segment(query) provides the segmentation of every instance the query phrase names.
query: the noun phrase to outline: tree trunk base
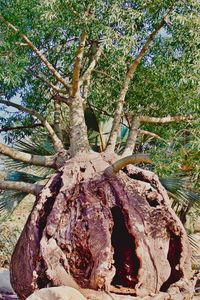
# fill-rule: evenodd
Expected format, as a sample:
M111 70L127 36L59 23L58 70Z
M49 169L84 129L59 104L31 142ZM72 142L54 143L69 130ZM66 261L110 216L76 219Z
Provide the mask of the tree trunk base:
M130 165L116 175L110 175L103 171L118 158L114 155L106 156L95 154L80 155L69 160L49 181L37 199L23 231L14 251L11 262L11 281L14 289L21 299L25 299L37 289L48 287L65 285L80 290L85 296L87 289L100 290L109 293L114 292L117 299L170 299L168 294L174 293L173 299L192 299L192 289L189 246L186 233L181 223L171 208L167 194L155 174Z

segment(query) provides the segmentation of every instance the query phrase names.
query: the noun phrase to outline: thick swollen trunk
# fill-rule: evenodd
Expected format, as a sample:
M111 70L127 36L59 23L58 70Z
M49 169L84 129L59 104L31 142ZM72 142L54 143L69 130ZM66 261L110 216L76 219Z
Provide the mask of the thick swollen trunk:
M116 300L121 293L121 299L128 299L126 295L138 296L140 300L145 296L166 292L167 297L158 299L191 299L190 266L190 260L189 247L186 234L182 225L170 206L168 197L155 174L130 165L115 175L110 172L104 172L110 164L118 158L114 155L109 157L95 153L91 154L82 154L72 158L52 177L37 199L12 256L11 267L11 279L13 287L21 299L26 299L35 289L52 286L60 286L64 285L74 287L87 297L91 290L104 290L112 294L113 299L117 293Z

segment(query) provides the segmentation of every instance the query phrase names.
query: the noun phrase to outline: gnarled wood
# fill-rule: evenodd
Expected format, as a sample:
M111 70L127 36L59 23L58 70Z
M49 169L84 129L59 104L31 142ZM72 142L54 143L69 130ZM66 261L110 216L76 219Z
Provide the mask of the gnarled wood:
M165 191L155 174L130 165L116 175L104 172L107 167L116 160L117 156L104 157L96 153L87 156L83 154L70 159L48 183L37 199L26 225L13 254L11 264L11 278L13 286L20 299L24 299L36 289L45 287L66 285L78 289L86 298L90 289L122 294L120 299L126 299L132 295L141 299L151 293L155 295L162 292L165 296L170 291L177 294L188 293L187 298L180 299L190 299L191 295L189 252L189 247L183 226L170 207L169 200Z

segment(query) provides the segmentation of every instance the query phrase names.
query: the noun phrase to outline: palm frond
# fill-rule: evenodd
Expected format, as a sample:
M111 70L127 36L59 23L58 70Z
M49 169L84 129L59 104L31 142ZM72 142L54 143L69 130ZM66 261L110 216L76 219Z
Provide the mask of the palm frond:
M179 203L187 205L192 202L193 205L195 202L199 202L200 204L200 193L197 192L189 189L188 187L187 189L188 183L185 179L175 177L171 177L169 178L160 178L160 180L162 184L169 193L172 198L173 198L175 202L179 202Z
M54 151L53 145L51 141L48 136L43 134L39 134L38 136L33 135L32 137L26 138L15 143L13 148L14 148L17 150L32 154L39 155L51 155L55 154L55 149Z
M17 207L27 194L23 192L13 191L5 191L0 194L0 222L4 221L15 209Z
M43 179L45 178L42 176L38 176L31 174L23 172L17 171L13 170L15 171L11 171L7 173L4 180L13 181L23 181L29 183L34 183Z
M184 225L186 225L185 224L187 220L187 216L189 216L189 212L195 207L195 211L197 215L198 211L198 208L200 208L200 193L197 192L193 190L189 189L189 181L182 178L176 177L172 177L168 178L161 178L160 180L162 184L166 189L171 199L173 199L172 207Z
M189 241L192 251L192 263L195 265L199 265L200 261L200 235L198 238L196 234L189 234L188 237Z
M33 136L25 138L24 139L17 142L13 145L13 148L20 151L36 155L42 155L46 156L55 154L55 150L54 150L52 142L46 134L40 132L36 135L35 133ZM5 167L9 172L13 172L13 170L15 170L19 172L23 170L23 172L30 173L32 173L37 176L41 176L43 178L50 175L54 173L54 170L51 169L46 167L30 166L29 164L14 160L8 157L2 157L3 163Z
M178 190L183 187L184 181L182 178L176 177L168 177L166 178L160 178L160 180L162 184L166 189L167 190L172 193L176 192Z

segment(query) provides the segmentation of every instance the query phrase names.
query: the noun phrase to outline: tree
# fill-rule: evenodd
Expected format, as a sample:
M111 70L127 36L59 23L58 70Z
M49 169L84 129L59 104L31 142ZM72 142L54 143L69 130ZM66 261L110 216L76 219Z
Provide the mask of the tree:
M198 1L167 1L163 4L159 1L138 1L134 3L127 1L86 1L80 4L75 1L39 1L19 0L0 3L1 13L1 86L2 94L0 102L4 107L12 107L22 112L9 118L1 117L5 129L28 129L42 126L53 144L54 154L45 156L23 152L1 143L0 153L20 162L32 165L51 168L56 171L44 187L38 184L1 180L0 185L1 189L12 189L35 194L37 199L13 254L11 265L11 275L12 283L18 295L24 300L34 289L52 285L72 285L88 295L89 291L83 288L101 289L118 293L136 295L140 297L161 291L173 293L172 283L177 287L176 293L181 293L185 288L190 296L190 270L187 238L183 226L170 207L167 195L156 176L148 171L140 169L128 164L151 162L145 155L132 155L140 125L144 123L160 123L195 119L194 110L197 106L198 94L198 34L194 25L198 25ZM92 149L89 141L85 117L86 109L102 111L102 105L113 118L106 146L101 143L100 154ZM131 123L126 143L120 154L116 152L122 116L126 117L126 122ZM13 94L21 97L20 104L12 100ZM180 100L183 105L180 111L174 106L170 111L173 102L180 106ZM166 103L161 113L160 108L167 98L170 104ZM123 237L122 244L119 240L119 235ZM164 65L167 74L162 72ZM99 129L99 137L101 142L101 134ZM145 92L151 87L150 93Z

